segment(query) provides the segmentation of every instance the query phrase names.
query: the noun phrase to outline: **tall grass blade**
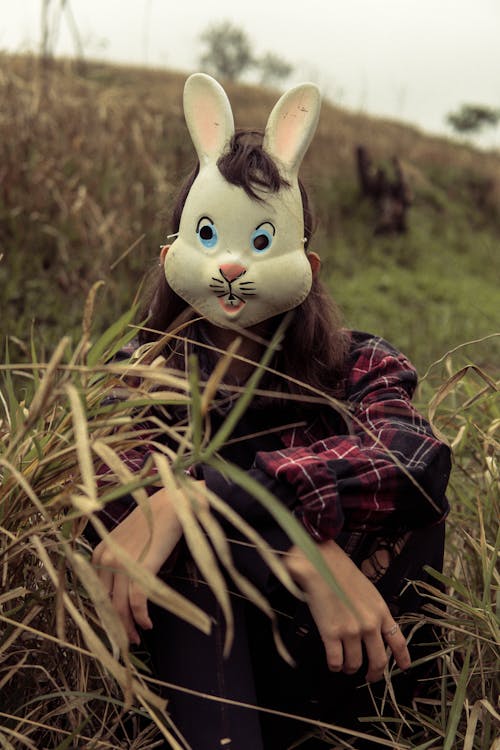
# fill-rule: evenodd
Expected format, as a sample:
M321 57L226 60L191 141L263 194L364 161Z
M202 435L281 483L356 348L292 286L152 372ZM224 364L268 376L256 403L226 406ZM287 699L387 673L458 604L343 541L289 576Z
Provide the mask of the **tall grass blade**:
M256 498L268 511L285 531L293 543L300 547L310 561L322 575L339 598L355 612L355 606L348 598L339 586L313 540L288 509L260 484L240 468L232 464L228 464L212 456L207 463L221 473L226 475L237 484Z
M123 332L126 328L135 318L137 311L135 308L131 308L121 315L97 340L91 347L87 354L87 363L89 367L95 367L105 355L108 360L112 358L119 350L134 337L135 333L133 329L124 334Z
M188 360L188 378L190 390L190 425L191 439L193 446L194 455L199 455L202 443L202 403L201 399L198 362L196 355L192 354Z
M65 388L70 404L74 428L76 449L84 490L88 500L98 506L97 493L97 488L88 432L87 421L81 401L80 395L74 386L68 383Z
M222 575L212 550L199 524L190 502L183 492L178 488L168 462L163 455L154 454L153 458L164 485L168 492L179 520L182 526L184 537L194 560L211 589L221 608L226 624L224 651L225 656L228 656L234 637L234 620L226 583Z
M36 391L29 408L26 427L33 425L40 415L42 411L46 406L48 398L54 384L54 380L59 366L70 342L69 337L64 337L57 346L46 368L40 383L40 387Z
M198 519L208 536L222 564L238 588L246 598L268 616L272 624L274 637L278 652L286 662L293 666L294 662L288 651L285 647L278 630L275 613L268 601L252 583L245 576L241 575L234 564L229 544L225 534L220 526L203 502L204 498L201 503L195 487L186 486L186 490L199 505L198 512Z
M207 490L206 493L209 503L219 514L227 519L259 552L271 571L282 584L287 589L298 599L304 599L303 591L297 587L287 570L269 545L252 526L251 526L235 511L225 502L216 495Z
M276 350L280 345L287 327L292 319L288 313L283 319L275 332L269 345L266 349L258 365L247 381L244 393L239 397L222 425L214 436L210 443L204 450L202 454L198 459L202 462L207 462L209 458L221 448L227 440L249 405L254 395L254 391L264 373L264 369L270 362Z
M444 741L443 750L452 750L457 738L457 731L461 716L464 709L464 703L466 692L468 682L470 678L469 669L471 654L470 646L465 655L464 661L456 687L455 693L449 714Z

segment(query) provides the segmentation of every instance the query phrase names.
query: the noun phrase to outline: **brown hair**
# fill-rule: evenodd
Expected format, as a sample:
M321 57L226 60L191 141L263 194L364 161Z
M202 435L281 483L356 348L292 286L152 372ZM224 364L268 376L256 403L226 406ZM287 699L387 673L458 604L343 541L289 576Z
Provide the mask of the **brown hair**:
M314 277L311 291L302 304L297 307L285 334L281 349L276 354L272 364L273 368L328 395L339 395L339 387L344 371L348 337L341 327L339 310L319 279ZM282 176L276 164L262 147L262 134L258 131L237 131L230 143L228 151L221 156L217 164L221 173L228 182L241 188L254 200L264 200L256 189L275 193L290 185ZM147 317L147 327L140 331L140 343L155 341L174 324L181 314L187 312L188 304L174 292L168 284L162 267L157 266L146 303L143 320ZM172 213L172 233L178 232L185 202L199 170L198 165L187 178L180 191ZM306 251L314 228L313 215L306 190L299 179L303 210L305 245ZM279 391L293 393L304 393L308 390L283 378L273 384ZM200 341L204 339L202 323L190 327L185 333L188 338ZM202 355L204 360L211 357L204 351ZM266 377L266 387L271 385Z

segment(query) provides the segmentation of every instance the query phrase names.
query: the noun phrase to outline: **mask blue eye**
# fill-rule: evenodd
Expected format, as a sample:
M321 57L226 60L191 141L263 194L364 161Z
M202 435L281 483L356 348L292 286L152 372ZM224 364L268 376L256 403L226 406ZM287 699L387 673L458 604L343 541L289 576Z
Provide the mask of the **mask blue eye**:
M251 245L253 250L258 253L264 253L271 247L275 231L274 227L270 222L266 222L258 227L251 235Z
M207 248L211 248L215 246L218 240L218 236L216 228L213 222L210 218L205 216L200 219L197 226L196 232L202 245Z

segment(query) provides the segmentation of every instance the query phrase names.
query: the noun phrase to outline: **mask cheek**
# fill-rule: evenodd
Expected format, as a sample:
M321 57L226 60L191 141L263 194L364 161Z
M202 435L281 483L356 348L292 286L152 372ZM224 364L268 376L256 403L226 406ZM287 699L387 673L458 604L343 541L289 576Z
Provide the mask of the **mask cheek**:
M269 258L266 262L261 264L255 277L255 284L257 292L255 306L259 305L261 309L268 311L267 318L291 309L302 303L309 293L312 285L312 268L302 249L292 253L273 259Z
M194 299L200 296L203 292L204 287L203 278L203 270L200 266L200 254L195 252L189 245L178 239L173 243L164 257L164 269L166 280L173 291L185 300L188 304L192 305Z

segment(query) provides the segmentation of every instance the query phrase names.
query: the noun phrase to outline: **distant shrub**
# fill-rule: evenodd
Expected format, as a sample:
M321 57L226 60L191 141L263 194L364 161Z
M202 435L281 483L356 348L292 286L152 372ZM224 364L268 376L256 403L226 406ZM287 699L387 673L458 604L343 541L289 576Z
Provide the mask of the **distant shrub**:
M456 132L461 133L476 133L488 126L493 127L497 125L500 120L500 110L490 107L482 105L477 105L465 104L456 112L448 114L447 121Z

